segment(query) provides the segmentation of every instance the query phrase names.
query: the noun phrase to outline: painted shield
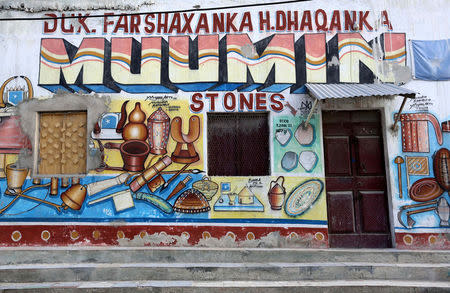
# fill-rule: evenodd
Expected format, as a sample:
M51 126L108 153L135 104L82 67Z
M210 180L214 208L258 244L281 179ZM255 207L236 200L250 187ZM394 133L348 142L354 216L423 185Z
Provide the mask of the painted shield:
M324 187L323 182L317 179L311 179L301 184L292 191L286 201L285 206L285 212L290 216L298 216L304 213L307 209L311 207L321 193Z
M422 178L413 183L409 191L410 198L415 201L424 202L432 200L437 198L442 195L444 191L436 180L435 178Z
M449 150L445 148L441 148L435 153L433 161L433 167L435 178L436 180L443 189L447 191L450 191L450 152Z

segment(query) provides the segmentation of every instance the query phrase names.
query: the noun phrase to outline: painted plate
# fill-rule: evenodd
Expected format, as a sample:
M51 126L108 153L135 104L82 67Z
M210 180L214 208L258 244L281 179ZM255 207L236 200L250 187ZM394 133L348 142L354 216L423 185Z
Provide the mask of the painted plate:
M324 186L321 180L315 179L311 179L301 184L292 191L286 201L285 206L285 212L290 216L296 216L300 215L306 211L315 202L322 191Z

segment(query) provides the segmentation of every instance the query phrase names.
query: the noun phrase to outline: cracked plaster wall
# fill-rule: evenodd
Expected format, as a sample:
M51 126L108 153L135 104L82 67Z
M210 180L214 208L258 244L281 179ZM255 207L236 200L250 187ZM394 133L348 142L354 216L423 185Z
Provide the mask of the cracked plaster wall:
M20 117L21 128L30 139L33 142L39 134L36 130L36 126L37 120L36 116L38 112L61 112L68 111L87 110L87 134L91 133L95 124L103 113L108 111L109 97L96 95L87 95L67 93L57 93L52 98L44 99L35 99L27 100L18 106L17 113ZM91 170L97 168L101 162L100 153L87 149L87 170ZM28 152L22 151L18 159L17 166L33 169L33 156ZM87 145L89 148L89 140L90 134L87 137Z

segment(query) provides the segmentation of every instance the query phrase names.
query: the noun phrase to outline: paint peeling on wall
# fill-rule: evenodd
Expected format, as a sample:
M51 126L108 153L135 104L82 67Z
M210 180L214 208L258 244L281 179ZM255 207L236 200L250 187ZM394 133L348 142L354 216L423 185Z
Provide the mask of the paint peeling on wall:
M285 237L278 232L271 232L257 239L252 238L252 236L248 236L247 239L240 240L236 239L236 235L229 231L227 234L219 238L204 233L203 237L194 246L199 247L230 248L300 248L308 248L313 247L317 248L318 246L312 244L316 238L313 234L301 235L294 233L292 233ZM128 246L132 247L141 246L172 246L181 247L192 246L188 241L189 237L189 233L182 233L180 236L176 235L170 235L164 232L149 234L143 232L136 236L132 239L124 238L117 239L120 246Z
M131 1L114 0L90 2L88 1L75 2L67 1L60 1L49 3L51 2L43 0L23 1L19 1L15 0L0 4L0 8L4 10L10 10L23 11L31 13L34 13L46 11L79 11L90 10L111 9L135 11L139 9L143 6L149 6L154 4L154 1L145 0Z

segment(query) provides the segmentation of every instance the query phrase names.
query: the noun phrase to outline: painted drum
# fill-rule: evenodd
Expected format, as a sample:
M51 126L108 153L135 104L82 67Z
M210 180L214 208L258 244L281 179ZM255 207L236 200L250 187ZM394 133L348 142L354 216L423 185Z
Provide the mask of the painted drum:
M312 206L317 199L321 193L324 187L323 182L317 179L312 179L302 183L292 191L286 201L285 206L285 212L290 216L298 216L302 214Z
M415 201L420 202L424 202L435 199L441 195L444 191L439 185L435 178L423 178L413 183L409 191L410 198Z
M31 143L27 135L23 133L22 129L20 127L20 116L10 116L8 117L1 117L0 122L0 137L2 138L0 141L0 150L4 153L20 153L20 150L26 148L31 150Z

